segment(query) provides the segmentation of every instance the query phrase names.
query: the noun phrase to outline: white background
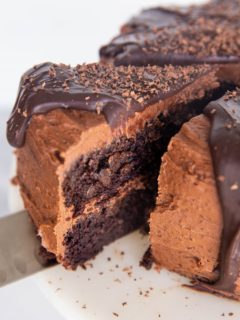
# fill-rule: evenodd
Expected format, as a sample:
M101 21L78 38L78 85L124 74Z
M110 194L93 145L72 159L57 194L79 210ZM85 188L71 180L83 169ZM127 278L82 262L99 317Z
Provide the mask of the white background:
M142 8L156 5L173 4L177 3L183 5L195 2L186 0L178 1L123 0L119 1L109 0L43 0L39 1L29 0L0 0L0 160L0 216L8 213L7 191L11 158L11 151L5 140L5 123L15 99L20 76L27 69L33 65L44 61L61 62L68 64L97 61L98 57L98 48L109 41L118 32L119 26L131 16ZM53 320L63 319L51 306L35 284L34 277L19 283L0 289L0 320L22 319L27 320L49 319Z

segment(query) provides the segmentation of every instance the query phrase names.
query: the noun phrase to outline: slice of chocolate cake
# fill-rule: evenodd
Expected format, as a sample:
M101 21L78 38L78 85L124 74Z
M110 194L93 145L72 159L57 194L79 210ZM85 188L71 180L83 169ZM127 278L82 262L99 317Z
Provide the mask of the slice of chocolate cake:
M212 292L240 300L240 238L239 234L240 226L240 97L240 90L229 93L222 98L209 104L204 111L204 115L197 116L183 125L179 133L172 138L167 151L163 157L158 183L158 192L157 205L150 218L150 230L151 250L155 261L162 266L190 277L199 279L195 287L198 289Z
M193 7L186 11L182 12L177 10L173 11L159 8L151 9L145 11L132 21L134 21L122 29L131 31L125 32L116 37L107 45L101 48L100 52L101 60L106 63L112 63L117 66L122 65L133 65L137 66L156 65L162 66L167 64L178 65L202 64L204 63L221 65L220 72L223 79L240 83L240 5L240 1L217 1L204 6Z
M100 251L104 245L140 226L154 206L157 189L157 177L159 172L160 158L170 138L179 128L182 123L194 115L199 114L212 97L220 95L219 83L216 77L217 68L208 66L170 67L112 67L99 64L83 65L73 68L63 65L44 63L29 70L22 78L16 103L8 124L8 140L17 150L17 176L25 206L30 214L46 249L56 255L58 261L67 267L74 267L92 257Z

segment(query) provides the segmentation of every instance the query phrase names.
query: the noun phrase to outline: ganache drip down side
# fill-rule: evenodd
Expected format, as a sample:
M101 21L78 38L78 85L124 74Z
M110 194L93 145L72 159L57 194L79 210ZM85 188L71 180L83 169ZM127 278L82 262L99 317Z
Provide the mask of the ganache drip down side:
M126 116L131 116L131 109L127 115L123 110L125 109L125 104L120 98L101 93L96 93L83 87L71 79L71 69L64 67L60 70L57 65L50 63L44 63L31 69L22 76L21 83L28 81L30 88L20 84L19 94L11 116L7 124L7 137L10 144L15 147L19 147L23 146L25 138L25 132L33 115L46 113L58 108L68 109L69 108L99 113L103 113L110 125L115 126L120 122L126 120ZM49 71L52 67L55 73L56 83L51 78ZM136 111L141 111L141 106L136 103L134 105ZM48 81L50 85L49 88L45 88ZM66 84L65 89L61 84ZM31 84L35 88L32 91Z
M230 92L229 94L218 100L210 103L205 109L204 113L210 121L211 125L209 140L209 145L212 158L217 188L223 216L223 227L221 245L219 259L220 277L214 284L210 285L199 282L196 286L197 289L209 291L229 297L236 298L235 294L236 284L240 271L240 150L240 94L231 96Z
M26 131L33 115L46 113L58 108L69 109L74 109L102 114L111 128L120 130L125 127L127 120L132 117L138 112L142 112L147 106L171 96L190 84L202 75L210 71L210 67L206 66L185 68L179 67L166 66L162 68L148 67L144 68L130 67L120 67L106 66L102 64L79 65L74 68L64 65L58 65L51 63L44 63L34 67L25 73L22 77L16 102L13 110L7 125L7 137L10 144L15 147L22 147L24 144Z

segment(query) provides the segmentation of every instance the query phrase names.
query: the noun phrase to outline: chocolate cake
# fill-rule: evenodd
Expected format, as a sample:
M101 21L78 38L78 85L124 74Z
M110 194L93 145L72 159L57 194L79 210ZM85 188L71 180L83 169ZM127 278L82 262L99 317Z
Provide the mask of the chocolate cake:
M162 163L158 180L158 196L155 210L151 213L150 224L150 231L151 251L155 261L160 265L194 279L198 279L195 288L211 292L240 300L240 238L239 234L240 222L240 137L240 91L232 91L216 101L211 102L204 110L204 114L195 117L183 125L181 129L171 140L167 150L162 159Z
M137 66L174 64L175 65L187 65L208 63L209 64L218 64L221 66L220 71L226 78L234 81L240 83L240 5L239 0L235 1L215 1L203 6L192 7L188 9L171 10L160 8L155 8L146 10L141 13L122 28L123 32L112 40L108 45L102 47L100 51L101 60L107 63L111 63L117 66L122 65L133 65Z
M22 77L18 97L8 124L8 140L17 150L17 177L25 205L42 239L42 245L50 252L54 253L60 263L67 267L75 267L98 253L108 243L140 226L154 206L157 189L157 177L159 172L160 158L170 138L179 128L182 123L191 117L200 113L209 100L222 94L222 89L216 76L217 68L208 66L171 67L115 67L98 64L82 65L72 68L68 66L45 63L31 69Z
M240 0L214 0L202 5L181 7L155 7L142 10L140 13L132 18L125 24L121 28L121 32L126 33L138 30L139 31L144 31L154 29L158 29L166 27L177 26L185 24L186 25L193 22L198 19L204 18L213 19L223 20L227 20L232 23L235 23L239 17L239 12Z

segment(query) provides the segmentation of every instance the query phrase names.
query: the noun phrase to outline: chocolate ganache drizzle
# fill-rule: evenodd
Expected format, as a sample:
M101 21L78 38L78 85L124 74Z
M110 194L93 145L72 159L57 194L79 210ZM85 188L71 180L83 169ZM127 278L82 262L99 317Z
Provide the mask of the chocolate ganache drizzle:
M199 289L211 291L225 296L235 298L236 282L240 273L240 91L234 91L229 93L219 100L212 102L205 108L204 112L210 121L211 125L209 140L209 144L212 157L218 191L223 217L223 225L222 240L220 254L220 276L217 282L211 285L204 284L201 282L195 286Z
M201 64L205 63L214 64L240 63L240 45L239 41L240 35L240 0L233 1L215 1L203 6L195 6L191 7L187 10L166 10L162 8L154 8L145 10L121 28L123 32L112 40L108 45L104 46L100 49L100 56L103 61L108 60L112 61L116 66L123 65L135 65L139 66L154 65L162 65L169 64L178 65Z
M135 16L121 28L121 32L129 32L135 30L143 30L155 28L162 28L168 26L176 25L178 23L182 23L187 21L189 17L189 11L190 11L189 7L185 8L170 8L156 7L154 8L146 9L142 11L137 15Z
M119 128L124 128L128 119L133 116L137 112L143 111L147 106L172 95L194 81L202 75L211 72L211 68L207 66L195 67L177 67L167 66L163 68L155 67L138 68L136 67L119 67L107 66L100 64L79 65L74 68L64 65L58 65L50 63L44 63L34 67L25 73L21 79L19 91L13 111L7 125L7 136L9 143L15 147L22 147L24 143L25 133L33 115L45 113L58 108L73 109L98 113L103 115L112 129Z
M140 31L141 30L153 29L154 30L167 27L186 24L190 24L196 20L204 18L212 19L227 20L232 23L236 23L239 18L239 12L240 0L212 0L203 5L174 7L167 8L165 7L154 7L142 10L138 15L132 17L127 23L122 26L121 31L124 32L128 32L136 30Z
M219 64L240 63L240 45L238 40L240 36L240 28L230 28L225 22L220 25L214 21L206 22L202 21L188 26L175 27L173 26L157 30L135 31L124 33L113 39L110 44L101 48L100 53L102 60L112 60L115 66L124 65L134 65L138 66L157 65L161 66L167 64L178 65L201 64L207 63L210 64ZM229 46L226 42L226 38L229 42Z
M118 122L122 120L125 115L123 114L124 104L122 100L118 97L111 96L106 93L99 93L84 86L77 81L78 71L64 65L57 65L49 63L43 63L31 69L22 76L21 83L17 100L7 126L7 137L10 144L16 147L20 147L24 144L25 132L31 118L35 114L45 113L58 108L70 108L88 111L93 111L104 114L110 124L114 126ZM134 105L137 112L141 110L140 103Z

